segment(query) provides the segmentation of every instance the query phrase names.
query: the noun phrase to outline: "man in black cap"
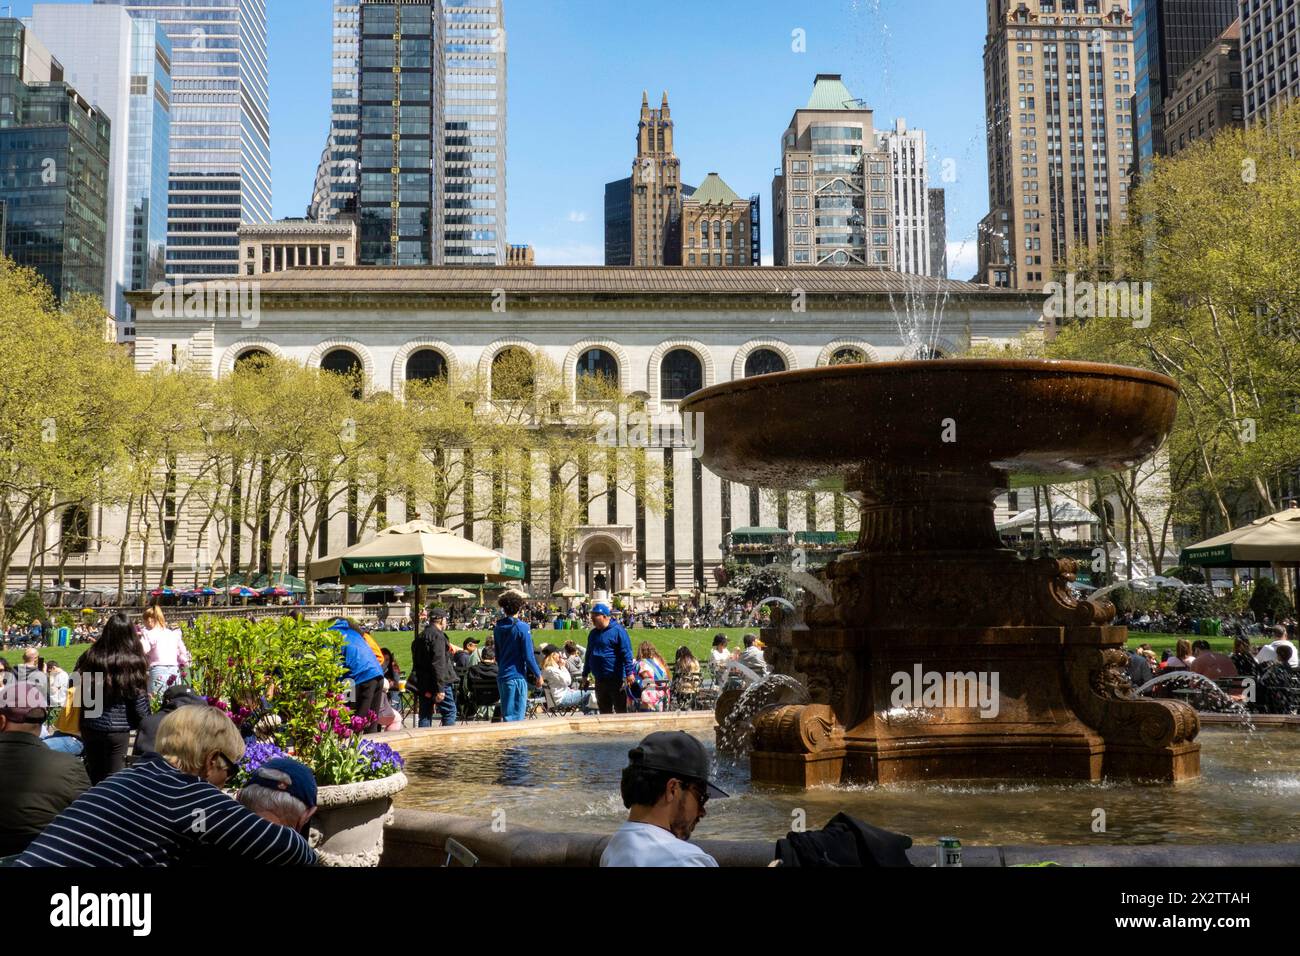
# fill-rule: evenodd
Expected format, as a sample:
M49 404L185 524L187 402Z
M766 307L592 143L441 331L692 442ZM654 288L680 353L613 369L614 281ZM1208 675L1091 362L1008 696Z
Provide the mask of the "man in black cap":
M435 607L430 611L429 622L423 633L417 636L412 642L412 677L415 683L418 702L418 726L424 728L431 727L433 711L436 706L443 726L453 726L457 720L455 689L456 671L452 660L449 640L443 628L448 617L445 608Z
M629 753L629 766L622 772L621 791L624 804L630 810L628 819L611 838L601 857L601 867L717 867L716 860L688 840L696 825L705 815L705 805L710 797L727 797L726 793L709 782L709 759L703 744L683 731L651 733Z

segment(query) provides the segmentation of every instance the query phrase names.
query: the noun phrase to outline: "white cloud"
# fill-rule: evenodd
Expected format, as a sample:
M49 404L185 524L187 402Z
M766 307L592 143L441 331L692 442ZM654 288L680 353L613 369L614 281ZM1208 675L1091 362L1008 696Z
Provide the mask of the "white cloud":
M577 241L554 246L540 245L534 247L536 265L604 265L604 247Z
M568 213L567 221L571 223L583 223L587 221L587 215L584 211L574 210Z
M948 274L951 279L966 281L972 278L978 270L978 248L976 240L972 238L960 241L947 243Z
M761 265L769 267L774 265L774 255L771 253L764 253L761 257Z

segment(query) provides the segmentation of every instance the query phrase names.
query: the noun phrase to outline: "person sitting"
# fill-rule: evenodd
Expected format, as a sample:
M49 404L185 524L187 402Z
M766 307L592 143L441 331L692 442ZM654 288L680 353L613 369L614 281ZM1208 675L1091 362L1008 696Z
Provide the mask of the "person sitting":
M628 689L630 708L633 712L657 711L666 696L662 691L668 680L668 671L667 666L654 644L649 641L644 641L639 645L634 665L634 679Z
M764 658L762 645L757 635L751 633L744 636L744 649L737 660L761 679L769 675L769 668Z
M593 691L572 688L573 676L563 662L559 651L554 649L542 661L542 674L548 691L556 707L563 708L577 707L586 713L598 710Z
M1288 658L1291 668L1296 668L1300 658L1296 648L1287 638L1287 628L1281 624L1274 624L1271 630L1272 642L1261 648L1256 656L1260 664L1272 663L1281 658L1277 651L1283 646L1289 647L1291 652Z
M1189 669L1188 659L1192 657L1191 644L1187 639L1177 639L1174 653L1165 659L1161 664L1159 669L1161 673Z
M497 721L500 715L500 693L498 683L498 669L495 648L489 645L482 648L480 661L471 666L466 675L465 682L467 694L466 708L472 719L480 708L492 708L492 720Z
M570 640L565 642L563 650L563 662L574 680L580 680L583 671L584 657L582 650L576 642Z
M673 668L672 696L678 709L689 708L698 694L701 684L701 670L700 665L688 646L682 645L676 652Z
M251 776L247 784L241 789L236 798L240 803L263 819L306 836L307 823L317 811L317 783L311 770L301 763L286 756L265 761Z
M14 667L14 676L16 680L30 683L39 688L48 700L49 692L48 680L40 663L39 650L33 646L24 650L22 663Z
M710 760L703 745L684 731L652 733L629 753L629 763L622 773L620 790L624 806L629 809L628 818L613 835L603 851L600 867L717 867L717 861L699 847L688 842L693 831L706 814L705 805L710 798L729 796L709 781Z
M1257 677L1260 669L1260 665L1252 651L1251 645L1248 638L1240 637L1234 640L1234 649L1231 659L1239 675L1243 677Z
M163 693L162 704L159 711L142 720L135 739L133 753L135 759L156 754L156 741L158 730L162 722L168 715L185 706L208 706L208 700L185 684L174 684Z
M1288 642L1276 647L1277 661L1266 666L1259 677L1259 702L1263 711L1272 714L1294 714L1300 711L1300 673L1291 667L1292 652Z
M42 745L41 729L48 713L46 697L39 687L24 681L10 681L0 686L0 782L0 858L20 853L61 813L91 786L82 761L71 754L60 752Z
M480 643L477 638L470 637L465 640L462 649L454 652L452 656L452 660L457 672L462 674L470 668L472 660L476 653Z
M84 793L56 818L13 864L20 867L132 867L181 865L196 859L210 859L213 852L239 857L254 865L303 865L316 863L316 854L301 835L258 817L223 791L237 771L244 749L243 737L228 716L214 707L183 707L164 718L157 735L158 754L112 776Z

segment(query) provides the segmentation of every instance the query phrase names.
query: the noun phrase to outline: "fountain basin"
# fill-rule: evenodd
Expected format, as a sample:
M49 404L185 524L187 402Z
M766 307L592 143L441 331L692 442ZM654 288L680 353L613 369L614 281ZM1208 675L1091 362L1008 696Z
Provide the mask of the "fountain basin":
M944 836L957 836L966 847L992 845L1097 847L1104 850L1148 846L1272 846L1291 831L1291 804L1300 790L1300 733L1284 730L1251 732L1227 727L1207 730L1204 736L1204 775L1171 788L1123 780L1098 782L962 779L804 789L753 784L744 763L717 762L715 773L730 799L711 801L693 837L701 841L776 841L793 828L801 810L808 829L817 829L840 811L912 837L918 846L929 846ZM500 810L508 828L533 828L551 834L609 836L627 816L618 794L619 775L641 734L584 732L501 742L447 746L408 754L409 785L396 799L396 808L471 817L487 825ZM1097 808L1105 811L1104 831L1093 830ZM710 735L695 733L712 753Z
M839 366L761 376L708 388L684 400L681 411L702 417L703 463L723 478L773 488L844 488L862 502L858 549L826 568L832 602L805 608L806 629L768 629L769 663L808 688L810 703L774 707L753 719L752 778L757 782L803 786L980 777L1100 780L1106 776L1172 782L1198 774L1197 714L1180 701L1134 700L1126 680L1125 629L1108 626L1116 611L1108 601L1076 600L1068 587L1076 569L1073 561L1023 560L1002 545L993 520L997 492L1018 483L1044 484L1109 474L1138 464L1152 454L1172 430L1179 393L1174 380L1148 371L1089 363L1030 360L971 360ZM934 674L954 689L953 675L995 686L996 707L971 707L966 693L898 698L899 679Z

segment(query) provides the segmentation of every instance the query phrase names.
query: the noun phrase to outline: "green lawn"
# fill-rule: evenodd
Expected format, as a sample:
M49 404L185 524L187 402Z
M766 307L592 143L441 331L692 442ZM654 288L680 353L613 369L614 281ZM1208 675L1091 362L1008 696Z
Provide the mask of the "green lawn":
M643 640L651 640L668 663L672 663L678 646L687 645L698 659L706 661L715 633L725 633L730 638L730 648L738 650L742 647L741 640L748 629L736 628L716 629L634 629L630 631L634 652ZM380 632L374 636L381 647L387 647L393 651L404 672L409 670L411 657L410 648L412 635L408 632ZM1135 648L1141 643L1150 643L1158 657L1165 648L1172 650L1180 636L1165 634L1147 634L1132 632L1128 644L1129 649ZM536 629L533 636L538 647L547 642L562 645L564 640L572 638L585 645L586 631L560 631ZM64 648L46 648L41 653L48 659L52 659L68 671L88 645ZM1216 652L1231 653L1233 638L1206 638ZM449 636L458 647L465 638L472 636L482 639L486 632L453 631ZM13 665L21 662L21 652L11 649L0 653Z

